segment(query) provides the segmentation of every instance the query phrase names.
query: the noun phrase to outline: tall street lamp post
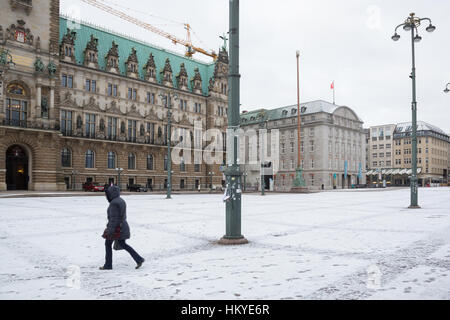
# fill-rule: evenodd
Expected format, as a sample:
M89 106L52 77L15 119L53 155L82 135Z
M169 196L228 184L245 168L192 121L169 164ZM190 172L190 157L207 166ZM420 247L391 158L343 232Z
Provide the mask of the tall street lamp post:
M172 183L171 150L171 137L172 113L171 96L173 96L174 100L178 100L178 95L171 90L168 90L165 95L160 94L160 96L166 103L168 111L167 114L168 119L167 132L167 153L168 151L167 159L168 163L167 164L167 190L166 199L171 199Z
M226 202L226 234L219 240L219 244L244 244L248 242L241 233L241 213L242 175L238 162L238 136L240 125L240 85L239 62L239 0L229 0L229 23L230 27L229 31L230 39L229 44L230 50L230 65L228 79L229 86L227 139L230 146L227 150L227 166L225 171L226 181L226 185L228 196Z
M76 186L76 176L79 172L76 170L72 170L72 190L75 190Z
M449 87L450 83L447 83L446 88L444 90L445 94L446 93L450 92L450 91Z
M410 77L412 80L412 160L412 175L410 181L411 196L409 208L421 208L418 204L418 190L417 167L417 112L416 89L416 79L415 56L415 43L421 41L422 37L418 33L418 28L425 19L430 24L426 27L426 31L432 32L437 28L431 24L430 18L422 18L416 17L414 13L411 13L404 23L401 24L396 27L394 35L391 37L393 41L397 41L401 38L397 33L397 28L402 27L406 31L411 33L412 61L412 71Z
M215 173L213 172L208 172L208 174L210 177L210 192L212 192L213 188L213 177Z
M117 171L118 175L118 185L120 191L121 186L120 179L120 175L123 171L123 168L116 168L115 170Z
M299 79L299 60L300 52L296 50L297 66L297 138L298 142L297 147L297 161L296 176L293 182L293 187L301 191L301 190L306 188L306 184L303 178L303 169L301 163L301 130L300 126L301 120L300 116L301 116L300 102Z
M264 175L265 177L264 170L264 154L265 150L264 149L264 145L265 141L264 140L264 135L262 135L260 130L260 166L261 186L261 195L265 196L265 184ZM267 120L265 120L265 115L267 114L263 111L259 113L260 121L260 128L264 128L264 124L265 126L267 131Z

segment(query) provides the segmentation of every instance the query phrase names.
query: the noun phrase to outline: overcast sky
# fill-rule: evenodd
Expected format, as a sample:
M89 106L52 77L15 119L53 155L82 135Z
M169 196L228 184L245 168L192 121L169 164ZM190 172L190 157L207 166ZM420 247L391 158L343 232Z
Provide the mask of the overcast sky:
M433 33L425 32L426 22L418 29L423 39L416 46L418 119L437 126L450 134L450 95L442 91L450 80L450 0L347 0L343 1L329 0L240 0L240 36L241 110L253 110L259 108L274 108L297 103L296 50L300 50L300 101L305 102L320 99L332 102L331 81L335 81L336 104L350 106L363 120L365 126L411 121L411 43L410 34L400 29L401 38L397 43L391 40L395 27L406 19L410 12L415 12L418 17L430 17L437 28ZM218 50L223 43L219 36L228 31L228 0L126 0L105 0L109 3L118 4L117 8L181 38L186 36L182 23L188 22L195 33L192 37L194 45L207 49ZM80 0L61 0L61 12L143 40L180 53L184 52L184 46L172 44L169 40L114 17L84 3ZM196 59L211 62L209 57L196 54Z

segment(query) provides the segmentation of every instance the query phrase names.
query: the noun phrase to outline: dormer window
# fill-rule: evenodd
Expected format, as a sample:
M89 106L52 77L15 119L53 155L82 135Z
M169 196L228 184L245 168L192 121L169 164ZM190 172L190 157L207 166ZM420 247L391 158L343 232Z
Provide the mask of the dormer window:
M119 62L118 45L113 41L111 47L106 56L107 65L106 66L106 70L110 72L117 73L119 73Z
M97 50L98 43L98 39L91 35L90 40L87 44L86 47L84 51L85 58L84 63L85 66L93 68L98 68L98 48Z
M138 78L138 64L137 53L134 47L133 47L130 55L125 63L127 70L127 76L136 78L137 76Z
M202 79L198 68L195 68L194 72L195 72L194 76L191 80L191 84L193 91L197 93L201 93L202 87Z
M169 58L167 58L165 62L165 66L164 67L161 71L162 79L163 84L167 86L173 86L172 77L172 69L171 67Z
M154 60L154 57L152 53L150 53L149 57L147 61L147 62L143 68L145 71L145 79L148 81L152 82L156 82L156 74L155 70L156 68Z
M297 113L297 109L293 108L291 111L292 116L293 115Z
M60 53L63 59L67 61L74 62L75 62L75 54L74 56L75 49L74 45L76 38L76 32L71 30L67 28L67 33L63 36L60 48Z
M176 76L178 89L179 88L183 89L187 88L187 78L188 76L185 67L184 63L183 62L180 66L180 71L178 75Z

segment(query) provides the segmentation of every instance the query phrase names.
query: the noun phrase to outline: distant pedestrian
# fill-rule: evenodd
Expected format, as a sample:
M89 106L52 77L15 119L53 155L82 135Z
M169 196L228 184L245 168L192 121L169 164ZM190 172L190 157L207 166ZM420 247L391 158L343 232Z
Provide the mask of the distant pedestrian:
M199 183L198 186L198 192L200 192L201 187Z
M116 240L120 246L130 254L137 264L136 269L140 268L145 260L130 246L126 244L126 239L130 239L130 229L126 219L126 203L120 196L120 189L116 186L109 186L105 191L106 197L109 202L109 206L107 210L108 224L102 236L105 240L105 245L106 253L104 266L100 267L100 270L112 270L112 243Z

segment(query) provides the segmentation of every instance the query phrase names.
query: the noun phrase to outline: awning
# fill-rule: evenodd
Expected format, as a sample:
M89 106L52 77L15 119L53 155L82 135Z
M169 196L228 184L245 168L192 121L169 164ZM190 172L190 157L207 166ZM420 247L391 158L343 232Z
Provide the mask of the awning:
M412 173L412 169L407 169L406 173L407 175L411 175Z
M390 169L386 171L385 174L387 175L392 174L392 171L394 170Z
M392 174L395 175L399 174L400 170L398 169L393 169Z
M407 170L408 169L401 169L399 173L401 175L402 175L406 174Z
M374 170L370 170L366 172L366 175L371 175L373 171Z
M423 168L417 168L417 172L418 174L421 173L422 169Z

